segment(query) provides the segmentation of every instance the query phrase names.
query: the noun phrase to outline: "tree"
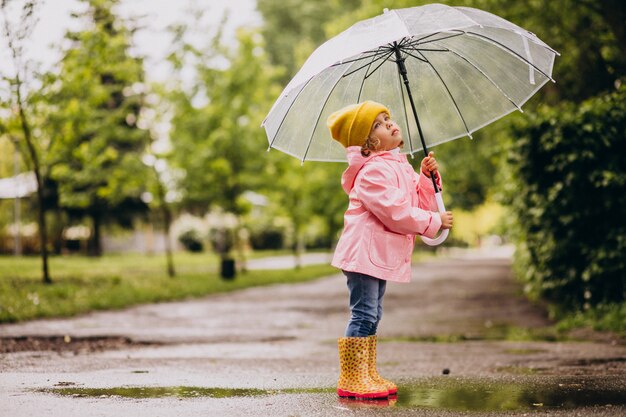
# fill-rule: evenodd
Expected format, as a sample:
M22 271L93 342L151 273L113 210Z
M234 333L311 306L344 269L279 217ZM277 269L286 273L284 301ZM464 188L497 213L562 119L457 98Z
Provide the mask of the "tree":
M260 125L271 104L271 98L277 94L276 72L268 62L258 34L253 31L241 30L237 33L237 47L230 49L221 42L221 31L217 32L211 43L197 49L185 38L190 28L178 25L175 29L175 48L170 60L177 69L182 70L186 63L192 62L196 75L189 88L183 88L182 82L171 89L169 96L175 106L170 136L173 148L169 160L172 167L182 173L178 189L182 191L182 207L197 214L205 214L211 206L218 206L240 218L246 212L247 206L241 197L245 191L257 189L263 180L264 156L267 143ZM225 246L221 255L224 260L228 255Z
M336 163L327 163L307 162L303 164L298 160L273 149L265 160L264 175L266 179L260 191L271 198L275 205L281 208L275 214L280 214L290 219L294 237L292 249L296 258L296 267L301 265L301 255L306 245L306 228L311 225L313 218L318 217L324 219L326 232L325 240L331 244L336 237L336 233L343 225L343 212L347 203L347 197L341 188L340 181L341 173L345 167Z
M175 183L172 170L167 165L168 150L162 150L162 143L167 143L167 134L169 123L168 116L172 111L167 101L160 99L165 96L160 85L154 84L151 92L147 94L146 99L151 105L151 111L144 114L139 122L149 129L152 142L147 148L142 160L146 166L150 167L151 175L147 179L147 191L142 198L149 206L154 215L162 221L165 238L165 246L167 270L168 276L173 278L176 274L174 264L170 233L172 221L174 216L172 207L175 191Z
M516 128L518 139L508 155L513 174L507 188L509 198L519 223L518 232L520 241L516 257L519 276L526 282L525 289L534 296L540 295L566 309L581 310L604 303L624 302L626 298L626 223L623 218L626 207L626 86L622 85L616 91L587 100L580 105L565 103L557 108L543 107L535 114L520 121Z
M27 166L32 166L37 182L38 222L40 245L40 252L42 260L42 274L43 282L47 284L52 283L48 263L46 211L44 188L45 180L45 173L41 161L41 153L40 144L33 132L33 127L31 121L32 102L33 90L28 88L28 83L34 81L31 77L29 65L24 56L24 45L36 22L35 12L38 5L37 1L28 1L23 4L19 23L15 25L10 22L8 11L14 2L7 0L3 0L0 4L4 20L3 30L14 66L15 72L12 76L3 77L3 81L8 82L10 93L9 103L14 115L13 122L19 126L26 150L22 155L28 155Z
M344 14L354 10L363 2L359 0L332 0L320 2L299 0L287 0L279 2L271 0L257 0L257 7L263 17L264 22L262 33L267 45L271 45L268 51L271 62L286 69L281 81L285 83L293 76L299 67L313 50L327 39L328 35L325 30L325 25L329 22Z
M144 73L141 59L130 55L130 31L111 10L118 0L82 0L90 6L84 14L77 16L90 24L89 28L79 32L68 32L65 37L72 45L64 52L58 75L49 75L45 87L49 96L50 109L47 124L49 135L57 142L51 175L58 183L61 206L73 216L89 216L92 220L92 233L89 248L90 255L101 255L101 228L104 223L113 219L128 227L135 215L146 213L147 208L140 198L145 189L145 181L148 171L140 157L149 142L149 132L136 126L143 108L144 84Z

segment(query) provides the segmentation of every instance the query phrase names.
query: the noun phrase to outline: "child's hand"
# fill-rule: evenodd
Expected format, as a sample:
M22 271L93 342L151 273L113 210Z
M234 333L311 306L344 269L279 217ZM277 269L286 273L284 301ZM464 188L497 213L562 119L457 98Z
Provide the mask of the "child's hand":
M448 211L446 212L440 212L440 214L442 222L441 229L451 229L453 225L453 217L452 212Z
M422 173L428 177L431 177L431 173L435 173L435 178L439 175L437 174L438 168L438 164L434 156L434 152L429 152L428 156L424 158L421 162L421 167Z

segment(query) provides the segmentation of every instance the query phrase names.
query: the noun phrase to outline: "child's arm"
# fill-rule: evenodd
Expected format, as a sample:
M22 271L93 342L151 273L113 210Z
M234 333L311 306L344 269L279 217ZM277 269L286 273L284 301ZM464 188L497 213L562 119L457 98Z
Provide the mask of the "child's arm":
M397 186L395 173L392 169L378 167L372 168L366 166L360 171L357 181L358 197L366 208L380 220L388 229L401 234L418 234L433 238L436 235L442 224L441 215L437 212L436 203L434 211L428 211L417 207L413 207L409 196Z

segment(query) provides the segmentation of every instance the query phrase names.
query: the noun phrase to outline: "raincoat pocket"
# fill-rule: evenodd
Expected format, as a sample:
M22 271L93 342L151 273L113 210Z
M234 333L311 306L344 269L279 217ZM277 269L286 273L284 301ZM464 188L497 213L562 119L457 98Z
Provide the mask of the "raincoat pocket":
M400 267L406 260L410 242L405 235L384 231L376 231L372 231L369 248L369 256L371 263L379 267L392 270Z

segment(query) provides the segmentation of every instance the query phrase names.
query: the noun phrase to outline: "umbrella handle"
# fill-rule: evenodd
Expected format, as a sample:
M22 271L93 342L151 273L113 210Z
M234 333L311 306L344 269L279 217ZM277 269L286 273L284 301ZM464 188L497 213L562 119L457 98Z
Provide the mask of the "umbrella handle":
M444 229L438 237L432 239L421 235L421 240L426 244L430 246L435 246L439 245L445 241L449 233L449 229ZM446 212L441 192L437 192L435 195L439 212Z

